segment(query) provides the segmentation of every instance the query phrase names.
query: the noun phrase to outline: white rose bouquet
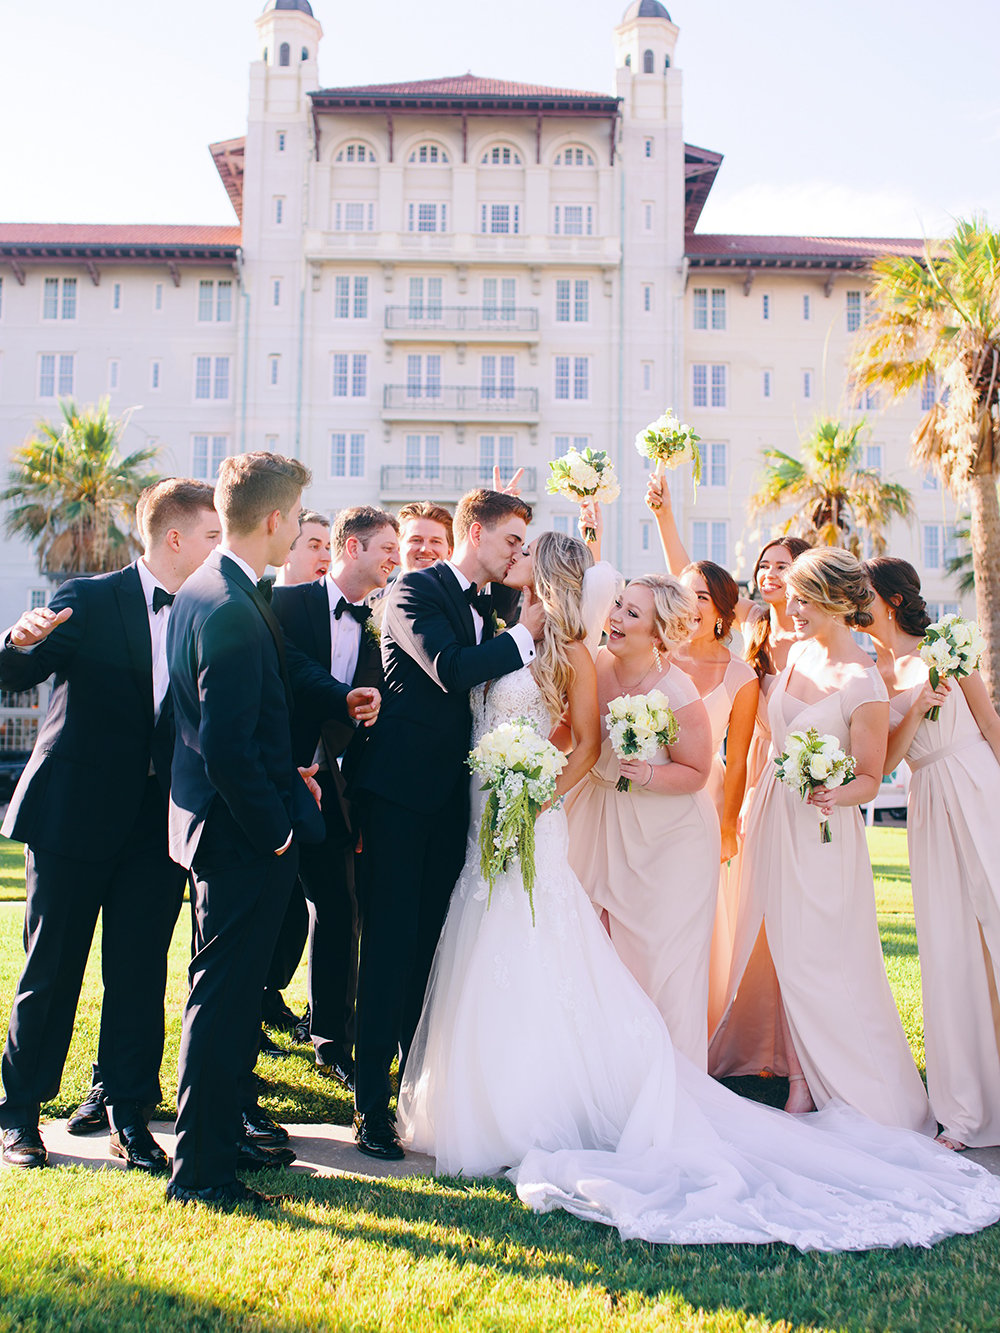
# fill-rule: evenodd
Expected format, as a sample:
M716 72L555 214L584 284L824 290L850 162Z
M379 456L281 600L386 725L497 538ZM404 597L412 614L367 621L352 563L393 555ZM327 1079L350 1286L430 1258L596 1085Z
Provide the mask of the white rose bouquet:
M553 798L557 777L567 763L566 756L547 740L539 735L525 718L519 717L496 728L485 736L468 757L469 768L484 778L482 790L489 792L479 834L481 872L488 883L490 900L495 881L507 868L512 856L518 856L524 889L528 896L534 925L533 889L535 878L535 821L543 805Z
M985 639L976 622L962 618L955 614L948 614L938 621L929 625L919 646L920 657L928 667L929 682L935 690L943 677L962 678L975 670L985 649ZM935 704L925 715L928 720L937 721L941 708Z
M662 691L653 690L644 695L622 695L610 701L606 717L608 732L615 753L619 759L637 758L649 762L661 748L676 743L680 726ZM615 789L627 793L632 784L628 778L620 777Z
M696 488L702 477L702 455L698 446L700 438L689 425L680 422L670 408L649 425L635 437L635 446L640 455L656 463L656 475L662 477L665 468L675 469L685 462L691 462L693 481Z
M789 733L785 741L785 752L774 759L779 779L805 799L814 791L822 787L829 789L842 785L855 776L855 763L853 758L842 750L835 736L819 733L815 727L807 730ZM824 817L820 832L820 843L832 842L829 820Z
M620 487L613 464L605 451L594 451L588 446L582 453L572 448L563 456L550 463L551 474L547 482L547 491L551 494L561 495L577 502L593 499L601 503L608 503L617 499L620 493ZM584 536L586 541L596 541L596 530L587 526Z

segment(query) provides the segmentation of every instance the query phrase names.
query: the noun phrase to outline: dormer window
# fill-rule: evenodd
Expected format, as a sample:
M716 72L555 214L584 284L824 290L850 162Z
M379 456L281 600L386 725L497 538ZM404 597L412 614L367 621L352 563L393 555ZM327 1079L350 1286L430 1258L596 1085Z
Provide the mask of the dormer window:
M408 158L408 164L433 165L446 164L450 161L445 149L434 143L423 143L412 150Z
M652 49L646 49L643 54L643 73L649 74L654 73L654 55Z
M340 149L335 158L336 164L353 164L357 163L369 165L375 165L375 153L369 146L363 143L349 143Z
M508 144L498 144L487 150L481 160L481 165L488 166L495 166L522 165L521 156L515 148Z
M279 66L286 67L290 65L290 46L287 42L281 44L279 50Z

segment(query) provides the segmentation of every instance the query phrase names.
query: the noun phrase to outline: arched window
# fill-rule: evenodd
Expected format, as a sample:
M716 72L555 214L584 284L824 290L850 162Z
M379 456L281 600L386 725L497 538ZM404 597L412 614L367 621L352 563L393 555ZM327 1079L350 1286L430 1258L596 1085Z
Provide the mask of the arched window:
M515 148L508 144L497 144L485 152L481 160L481 165L492 166L522 165L521 156Z
M290 47L288 43L281 43L279 50L279 65L285 67L289 66L290 62Z
M336 154L335 160L336 164L356 164L375 165L375 153L369 146L363 143L350 143L343 146Z
M435 143L423 143L414 148L408 156L408 164L431 165L446 164L450 161L448 154L444 148Z
M301 51L301 61L304 62L308 61L309 55L308 48L302 46Z
M626 68L631 68L631 54L626 54L624 63Z
M265 64L269 62L268 61L269 55L268 48L265 47L263 53L263 60Z
M589 149L578 145L572 145L562 150L555 156L554 166L577 167L595 167L595 159Z
M667 70L670 68L671 62L668 54L665 58L664 69Z
M652 49L646 49L643 54L643 73L654 73L654 55Z

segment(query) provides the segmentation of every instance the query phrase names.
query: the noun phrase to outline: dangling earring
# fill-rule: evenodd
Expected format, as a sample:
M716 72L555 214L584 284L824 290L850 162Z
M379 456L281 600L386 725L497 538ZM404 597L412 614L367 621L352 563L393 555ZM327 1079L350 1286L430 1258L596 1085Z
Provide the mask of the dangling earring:
M892 610L890 609L888 612L888 618L890 622L894 619L894 615Z
M654 661L657 672L662 672L662 660L658 645L654 641L653 648Z
M717 639L721 639L723 632L723 622L721 617L717 619L714 632Z

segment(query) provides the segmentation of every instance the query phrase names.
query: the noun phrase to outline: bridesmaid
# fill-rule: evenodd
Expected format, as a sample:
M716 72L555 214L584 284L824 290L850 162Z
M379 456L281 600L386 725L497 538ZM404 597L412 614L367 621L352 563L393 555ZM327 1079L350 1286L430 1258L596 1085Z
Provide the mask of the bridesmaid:
M570 863L604 921L619 955L661 1012L676 1047L702 1070L706 1069L709 951L717 896L720 836L714 804L705 790L711 767L711 736L707 712L693 684L665 655L690 634L695 613L692 596L670 575L649 575L633 580L615 602L610 615L608 644L597 655L598 698L602 717L603 746L597 764L567 798ZM679 722L678 740L651 760L619 761L607 736L605 718L608 701L622 694L644 694L656 688L665 694ZM620 775L634 784L627 794L615 790Z
M1000 722L979 672L932 690L917 649L929 620L915 569L902 559L879 557L863 566L876 593L870 634L877 647L877 665L890 692L890 733L885 768L890 772L904 757L913 772L908 804L907 837L922 980L927 1083L932 1109L943 1129L938 1139L951 1149L1000 1144L1000 910ZM941 707L938 721L929 721L925 715L934 704Z
M749 814L747 837L756 850L749 868L749 899L763 903L763 926L779 983L786 1019L784 1037L790 1077L789 1111L802 1111L838 1099L880 1123L933 1133L933 1118L887 981L877 924L872 871L859 806L875 797L882 775L888 724L887 691L877 670L853 639L852 630L870 626L872 594L858 561L843 549L810 550L797 558L786 577L789 606L798 643L770 694L769 711L774 753L781 753L788 732L812 727L835 738L855 758L856 776L838 789L819 789L806 800L778 780L775 768L764 776ZM829 818L833 842L820 843L820 820ZM737 979L744 960L733 960Z

